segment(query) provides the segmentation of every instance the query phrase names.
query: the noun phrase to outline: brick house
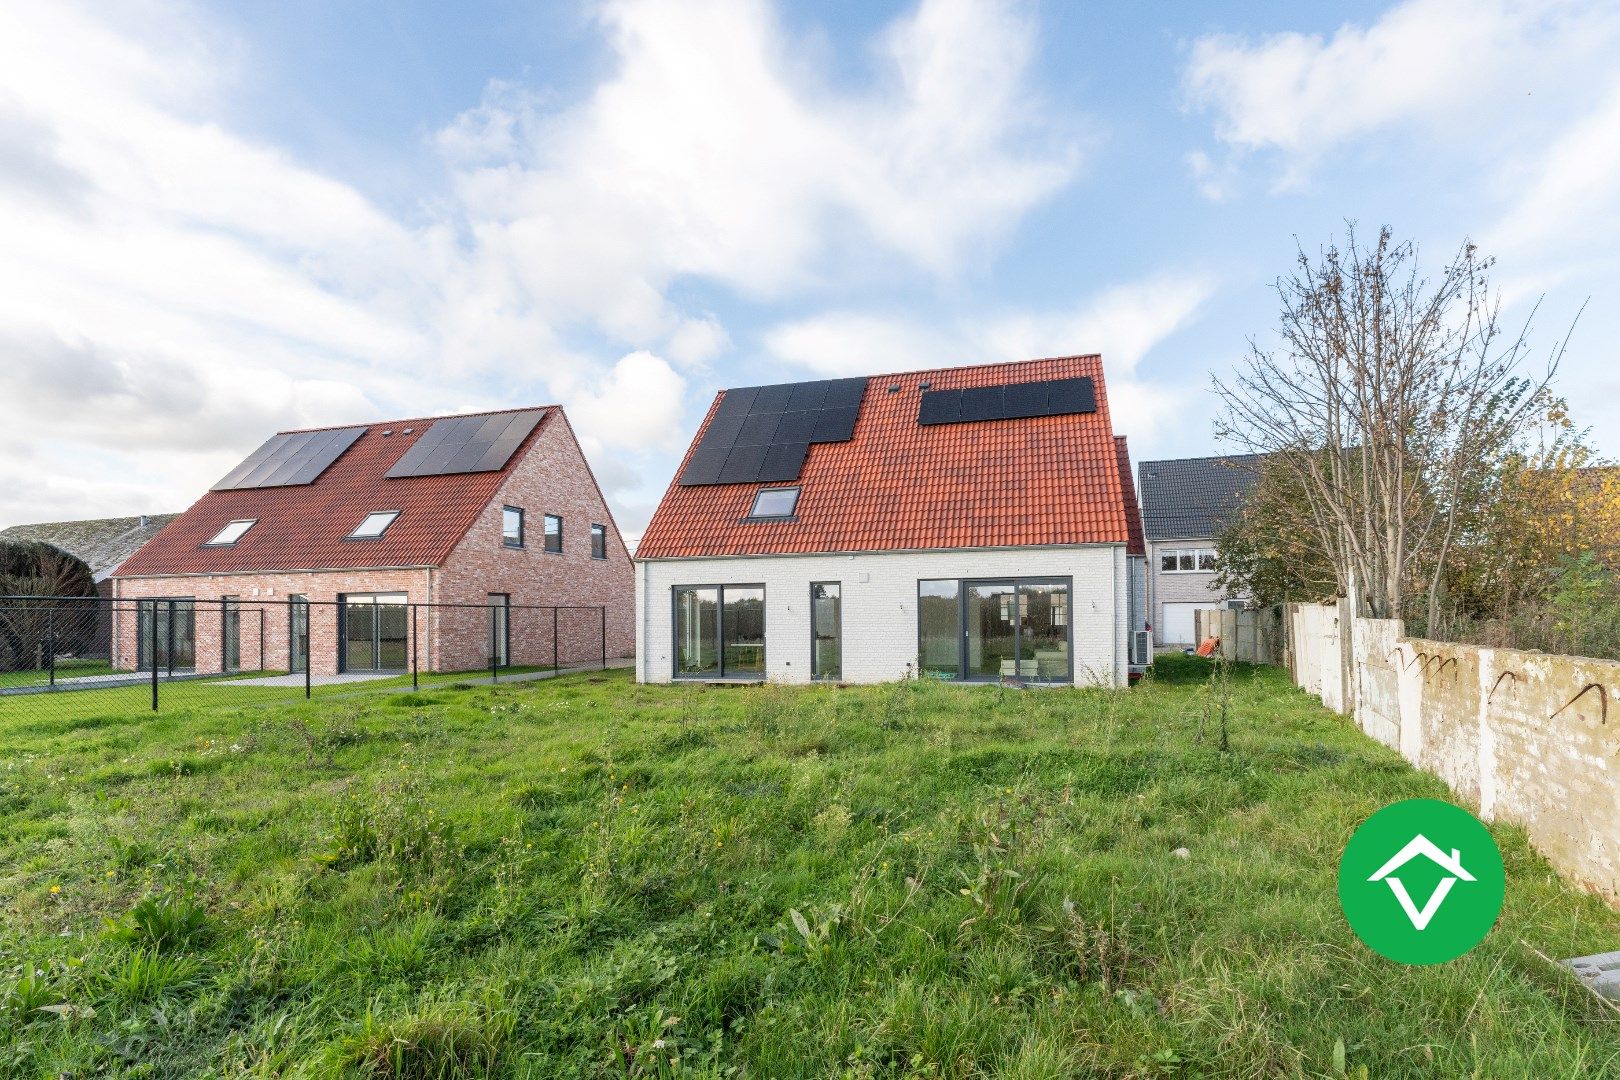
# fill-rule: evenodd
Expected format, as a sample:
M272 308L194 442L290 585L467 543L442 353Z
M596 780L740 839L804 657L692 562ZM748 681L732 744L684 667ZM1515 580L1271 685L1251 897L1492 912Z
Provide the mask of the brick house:
M305 638L311 673L404 669L413 651L420 670L456 671L486 667L492 650L507 664L549 664L555 625L563 656L599 649L604 629L607 656L628 656L633 646L631 559L562 408L546 407L278 433L125 561L114 574L114 665L123 668L171 667L202 674L226 670L301 669ZM605 607L604 612L550 612L531 605ZM416 635L412 643L410 603L438 605L415 611ZM176 600L174 607L137 605L147 599Z
M1100 357L1093 355L726 390L717 396L637 549L636 606L639 680L880 682L917 675L966 681L1123 685L1132 670L1131 631L1141 626L1142 542L1126 444L1112 433Z

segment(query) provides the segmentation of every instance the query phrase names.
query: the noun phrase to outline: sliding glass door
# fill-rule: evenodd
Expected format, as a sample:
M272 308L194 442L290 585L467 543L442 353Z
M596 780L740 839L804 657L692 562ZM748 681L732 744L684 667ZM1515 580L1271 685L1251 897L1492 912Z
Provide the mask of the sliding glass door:
M404 670L407 665L408 651L408 613L405 594L348 594L342 598L343 630L342 636L342 671Z
M700 586L676 587L673 592L674 676L680 678L764 679L765 669L765 590L762 585Z
M979 581L934 580L918 582L918 652L920 672L933 677L974 681L1010 681L1071 682L1073 669L1069 611L1070 584L1064 580L1032 579L1007 579Z
M193 598L138 600L138 656L140 669L149 671L155 668L161 672L189 671L195 669L195 607Z

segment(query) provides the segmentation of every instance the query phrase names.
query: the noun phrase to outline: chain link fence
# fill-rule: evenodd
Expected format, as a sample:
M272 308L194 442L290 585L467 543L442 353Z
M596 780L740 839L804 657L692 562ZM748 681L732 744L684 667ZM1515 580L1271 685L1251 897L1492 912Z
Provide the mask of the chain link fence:
M401 598L369 595L335 601L177 598L129 599L0 596L0 717L27 715L73 719L214 704L270 704L318 697L415 690L436 685L545 678L558 672L608 666L606 607L519 605L492 598L489 604L412 603Z

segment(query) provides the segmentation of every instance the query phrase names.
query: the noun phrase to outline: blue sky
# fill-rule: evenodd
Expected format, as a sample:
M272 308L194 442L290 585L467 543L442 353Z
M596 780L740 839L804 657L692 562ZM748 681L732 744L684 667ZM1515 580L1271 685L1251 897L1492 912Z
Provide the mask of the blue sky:
M1389 4L1117 5L956 1L798 4L713 0L457 4L0 3L0 324L0 389L21 418L0 436L0 523L180 509L274 429L562 400L628 535L639 533L713 392L728 385L1101 350L1117 421L1138 458L1214 452L1210 382L1275 324L1271 280L1288 269L1296 239L1313 249L1353 220L1416 240L1435 266L1467 236L1500 258L1497 276L1511 322L1544 296L1535 339L1545 353L1589 297L1559 383L1605 452L1619 452L1616 287L1620 282L1620 11L1606 3L1418 0Z

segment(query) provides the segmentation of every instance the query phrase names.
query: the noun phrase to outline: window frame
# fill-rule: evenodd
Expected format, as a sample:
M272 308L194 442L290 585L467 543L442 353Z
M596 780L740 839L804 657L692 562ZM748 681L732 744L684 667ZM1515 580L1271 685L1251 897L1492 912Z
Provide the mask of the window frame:
M787 486L762 487L756 492L745 521L754 522L776 522L796 520L797 504L802 493L802 485L791 485ZM792 492L792 501L785 513L759 513L760 501L770 495Z
M542 550L547 553L560 555L564 553L564 523L561 514L543 514L543 533ZM552 532L550 527L553 521L556 525L556 547L552 546Z
M957 585L956 600L957 675L953 678L940 678L940 681L985 685L999 685L1004 677L970 676L968 660L968 606L970 589L976 585L1009 584L1013 586L1012 603L1006 606L1008 616L1016 608L1017 618L1012 620L1015 630L1015 643L1021 636L1022 620L1027 611L1022 588L1026 586L1058 586L1065 589L1064 620L1061 624L1064 630L1068 669L1066 677L1053 680L1037 677L1023 680L1044 685L1073 685L1078 671L1075 643L1076 632L1072 615L1074 599L1074 580L1072 576L1054 575L1015 575L998 577L917 578L916 649L919 677L930 677L922 667L922 585L933 582L953 582Z
M670 585L669 624L671 631L670 666L672 680L679 682L745 682L764 683L769 679L769 623L770 619L769 592L767 585L762 582L687 583ZM680 611L679 598L682 590L715 590L716 616L715 633L717 673L712 675L703 674L683 675L679 670L678 621ZM762 595L762 642L761 671L758 676L727 674L725 661L726 635L725 621L726 593L727 589L744 590L758 589Z
M381 539L397 520L401 514L400 510L369 511L349 534L345 537L345 541L368 541ZM386 516L387 520L378 531L361 535L360 531L371 519Z
M219 548L234 547L261 519L233 519L228 522L208 541L200 545L201 548ZM232 538L227 540L221 539L232 527L239 525L244 527Z
M607 531L605 525L593 522L590 526L591 542L591 558L600 561L608 560L607 547Z
M526 513L524 508L508 505L502 505L501 541L503 547L513 549L523 549L526 545ZM515 514L517 519L517 529L515 542L507 531L507 518L508 514Z
M1210 574L1218 571L1218 551L1214 546L1201 545L1197 546L1165 547L1157 549L1158 565L1156 570L1157 574ZM1177 564L1176 568L1170 570L1164 567L1165 558L1174 558ZM1180 567L1181 559L1190 560L1191 566L1184 568ZM1207 567L1203 565L1206 558L1213 564Z

